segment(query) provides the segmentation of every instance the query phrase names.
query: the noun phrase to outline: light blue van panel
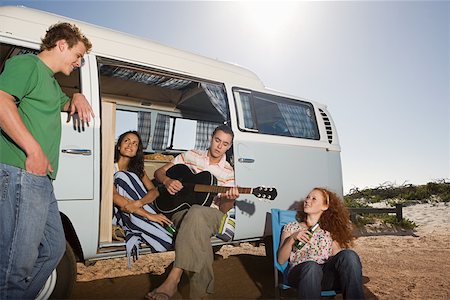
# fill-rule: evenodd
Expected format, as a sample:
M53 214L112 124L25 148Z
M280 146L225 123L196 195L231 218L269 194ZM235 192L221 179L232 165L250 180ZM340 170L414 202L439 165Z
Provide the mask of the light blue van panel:
M273 202L258 201L254 195L241 195L237 202L237 228L235 238L237 240L246 239L254 237L262 237L265 229L266 215L271 208L288 209L295 209L298 202L305 197L313 187L319 186L326 187L342 195L339 152L326 151L326 148L291 145L264 142L264 135L259 135L262 141L246 141L238 134L235 138L234 146L235 156L235 171L237 185L246 187L271 186L277 188L278 196ZM246 163L238 162L244 158L255 162Z

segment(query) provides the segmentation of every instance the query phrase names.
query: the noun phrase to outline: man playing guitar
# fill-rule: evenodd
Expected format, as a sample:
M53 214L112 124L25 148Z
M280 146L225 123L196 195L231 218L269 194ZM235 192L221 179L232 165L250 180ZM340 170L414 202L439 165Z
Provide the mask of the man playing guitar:
M167 177L166 172L176 164L185 164L195 173L208 171L216 177L219 185L232 187L224 193L218 194L210 207L196 205L173 214L171 218L178 229L175 244L176 256L173 267L163 284L146 295L147 299L169 299L176 293L178 284L184 271L188 274L190 282L190 298L199 299L207 293L209 294L214 292L213 254L210 237L218 233L223 217L233 206L236 199L239 195L238 187L234 187L234 170L226 160L226 151L231 148L234 135L231 129L225 125L220 125L214 130L208 151L191 150L179 155L172 161L155 171L155 178L161 182L170 194L174 195L183 189L183 184L178 180Z

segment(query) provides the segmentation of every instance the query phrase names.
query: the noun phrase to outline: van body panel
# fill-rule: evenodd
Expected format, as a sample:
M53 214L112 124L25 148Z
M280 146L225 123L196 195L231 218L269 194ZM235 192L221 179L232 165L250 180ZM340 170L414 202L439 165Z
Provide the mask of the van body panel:
M263 237L265 226L265 217L271 208L290 209L296 209L298 203L313 187L320 186L331 187L334 191L338 180L331 181L328 177L329 167L327 158L328 154L325 149L284 145L280 143L269 144L264 142L250 142L245 139L245 134L235 136L236 165L235 165L236 181L238 185L253 188L260 186L277 188L278 196L272 201L262 201L251 195L241 195L237 201L238 211L236 221L236 240L249 239L256 236ZM246 158L254 161L250 163L239 162L239 158Z
M93 128L85 126L83 130L77 131L74 127L73 121L66 123L67 113L61 113L62 131L60 151L59 166L57 178L54 182L54 187L55 195L58 200L66 200L70 199L85 200L91 200L95 197L93 188L94 184L93 160L94 154L93 144L94 140ZM71 178L70 182L66 178Z
M59 201L58 199L58 204L59 210L65 214L71 222L79 240L82 248L83 256L85 260L89 260L97 256L99 241L99 205L98 201L73 200Z

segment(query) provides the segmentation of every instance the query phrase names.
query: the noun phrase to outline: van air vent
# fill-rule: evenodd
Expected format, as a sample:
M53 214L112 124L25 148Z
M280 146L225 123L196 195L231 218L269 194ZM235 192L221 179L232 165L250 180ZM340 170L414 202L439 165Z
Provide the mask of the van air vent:
M325 112L321 109L319 107L319 110L322 116L326 130L327 135L329 143L331 144L333 140L333 133L331 123L329 118Z

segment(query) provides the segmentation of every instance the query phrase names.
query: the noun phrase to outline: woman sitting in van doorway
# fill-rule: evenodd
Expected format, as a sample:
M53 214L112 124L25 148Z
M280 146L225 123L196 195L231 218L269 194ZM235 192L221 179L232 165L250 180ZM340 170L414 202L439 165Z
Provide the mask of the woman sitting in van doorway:
M159 193L147 175L144 168L144 160L143 145L139 134L135 131L127 131L119 136L115 149L115 167L113 197L114 206L113 225L118 225L124 229L129 266L131 256L137 257L140 243L144 243L148 245L152 252L161 252L169 250L173 247L173 236L163 227L173 223L164 215L156 212L151 203L159 196Z
M364 294L362 286L362 266L358 255L352 250L348 249L354 238L348 212L341 199L334 193L322 188L314 188L299 206L298 221L286 224L282 233L277 257L280 264L284 263L289 259L288 283L297 288L299 299L320 299L321 290L334 290L343 291L343 299L364 299Z

